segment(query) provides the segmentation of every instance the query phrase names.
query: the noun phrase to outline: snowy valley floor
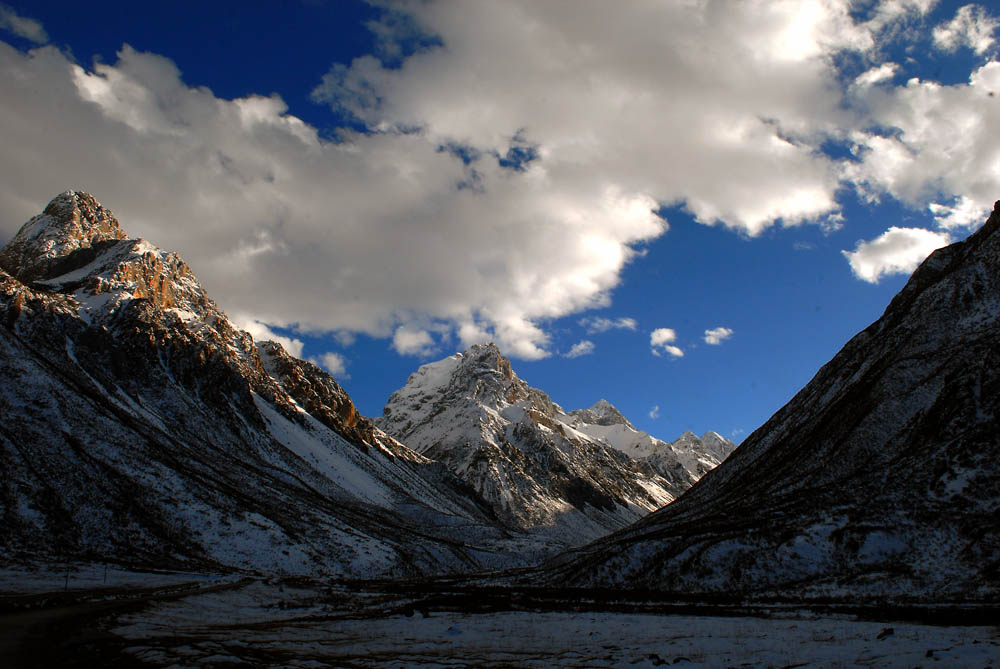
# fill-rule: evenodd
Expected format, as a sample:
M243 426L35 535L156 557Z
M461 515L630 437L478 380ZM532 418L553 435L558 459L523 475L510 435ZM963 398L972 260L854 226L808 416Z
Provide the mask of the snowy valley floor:
M126 585L77 591L69 598L39 599L38 578L27 581L35 599L0 597L8 611L0 617L5 666L42 666L47 661L69 666L171 666L182 667L277 666L286 667L431 665L448 667L469 666L729 666L778 667L801 666L1000 667L1000 629L988 617L974 625L933 625L889 620L865 621L851 615L774 608L744 616L729 608L721 615L680 613L684 607L618 605L618 611L573 610L557 605L551 610L521 610L523 601L507 609L490 593L476 601L475 591L466 591L464 598L417 596L386 584L327 584L301 579L268 580L179 576L156 581L156 574L125 578ZM15 578L3 579L8 594Z

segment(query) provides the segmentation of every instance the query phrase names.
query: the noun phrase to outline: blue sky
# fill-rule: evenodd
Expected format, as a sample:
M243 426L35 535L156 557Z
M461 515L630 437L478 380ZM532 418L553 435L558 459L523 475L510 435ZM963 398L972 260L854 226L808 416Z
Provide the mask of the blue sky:
M664 439L712 429L740 441L788 400L848 339L878 317L919 260L935 247L964 238L982 222L1000 191L1000 78L994 6L929 0L657 3L633 2L375 3L290 0L279 3L178 3L138 8L128 3L66 3L37 1L0 4L0 243L64 188L87 190L116 212L129 232L182 254L221 306L252 333L284 337L293 351L334 371L365 414L375 414L415 368L479 341L496 340L522 377L570 410L607 398L640 427Z

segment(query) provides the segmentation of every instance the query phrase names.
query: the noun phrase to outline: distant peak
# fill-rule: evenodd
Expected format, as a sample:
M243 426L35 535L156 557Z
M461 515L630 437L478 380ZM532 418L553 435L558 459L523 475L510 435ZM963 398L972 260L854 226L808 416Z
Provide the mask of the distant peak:
M0 252L0 267L25 282L45 278L53 261L79 250L102 242L128 239L127 235L112 212L103 206L89 193L67 190L54 197L40 214L29 220Z
M587 409L571 411L570 414L578 417L586 423L594 425L622 425L634 427L617 408L605 399L602 398L589 408Z

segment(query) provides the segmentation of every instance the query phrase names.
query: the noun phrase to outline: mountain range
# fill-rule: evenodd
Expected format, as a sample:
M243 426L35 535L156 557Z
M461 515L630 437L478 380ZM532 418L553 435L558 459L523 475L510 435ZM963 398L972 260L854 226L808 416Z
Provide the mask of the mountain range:
M735 448L733 443L710 431L701 440L688 432L671 445L638 430L608 402L602 399L589 409L566 412L546 394L521 380L494 344L484 344L420 368L401 389L392 394L377 425L428 458L439 461L477 490L507 527L555 538L568 545L575 545L619 529L675 499Z
M985 225L968 239L931 253L877 321L853 338L793 399L738 447L714 432L663 442L637 429L608 401L568 412L517 376L495 345L485 343L420 368L389 398L382 416L369 421L329 373L235 327L178 256L127 235L112 213L87 194L67 190L27 223L0 252L0 509L4 524L0 547L8 562L73 560L168 568L358 577L398 577L483 571L546 562L510 577L524 586L595 588L727 600L890 602L906 604L991 603L1000 595L1000 429L1000 201Z
M519 380L494 346L481 346L421 369L391 401L378 425L359 414L349 396L329 373L235 327L176 254L162 251L143 239L130 239L113 214L89 194L69 190L56 197L0 251L0 509L5 529L0 544L10 560L90 560L160 567L377 577L460 572L528 564L626 525L677 496L733 446L715 435L704 449L692 434L671 446L638 432L606 402L571 416ZM431 405L454 419L447 427L429 413ZM479 465L494 457L496 477L485 473ZM472 441L455 444L452 430ZM425 412L413 402L427 394ZM398 421L409 414L412 430Z

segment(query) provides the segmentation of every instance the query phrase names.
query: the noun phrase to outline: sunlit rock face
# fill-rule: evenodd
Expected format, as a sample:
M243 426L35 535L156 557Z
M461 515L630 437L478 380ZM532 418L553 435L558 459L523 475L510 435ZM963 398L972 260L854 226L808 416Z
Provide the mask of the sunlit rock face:
M509 527L552 537L566 545L578 545L619 528L672 501L725 455L707 452L696 437L675 447L637 430L611 404L603 400L586 410L566 413L542 391L528 385L514 373L510 363L493 344L483 344L420 368L389 400L377 425L427 457L441 462L476 489Z
M608 586L744 597L897 601L996 601L1000 589L1000 205L1000 201L985 225L968 239L931 253L877 321L855 337L784 407L747 439L731 456L674 503L621 532L556 560L540 577L547 583Z
M11 559L96 559L152 565L371 576L437 573L504 566L537 554L539 542L510 533L475 492L443 467L395 441L359 414L347 394L324 370L287 354L277 343L257 341L231 323L180 258L140 239L130 239L112 213L87 194L67 190L31 219L0 253L0 514L4 519L0 550Z
M126 234L113 214L88 194L71 191L65 191L52 200L43 211L25 224L11 241L0 252L0 267L23 282L27 282L46 277L52 273L61 273L59 265L75 251L88 248L106 241L126 240Z

